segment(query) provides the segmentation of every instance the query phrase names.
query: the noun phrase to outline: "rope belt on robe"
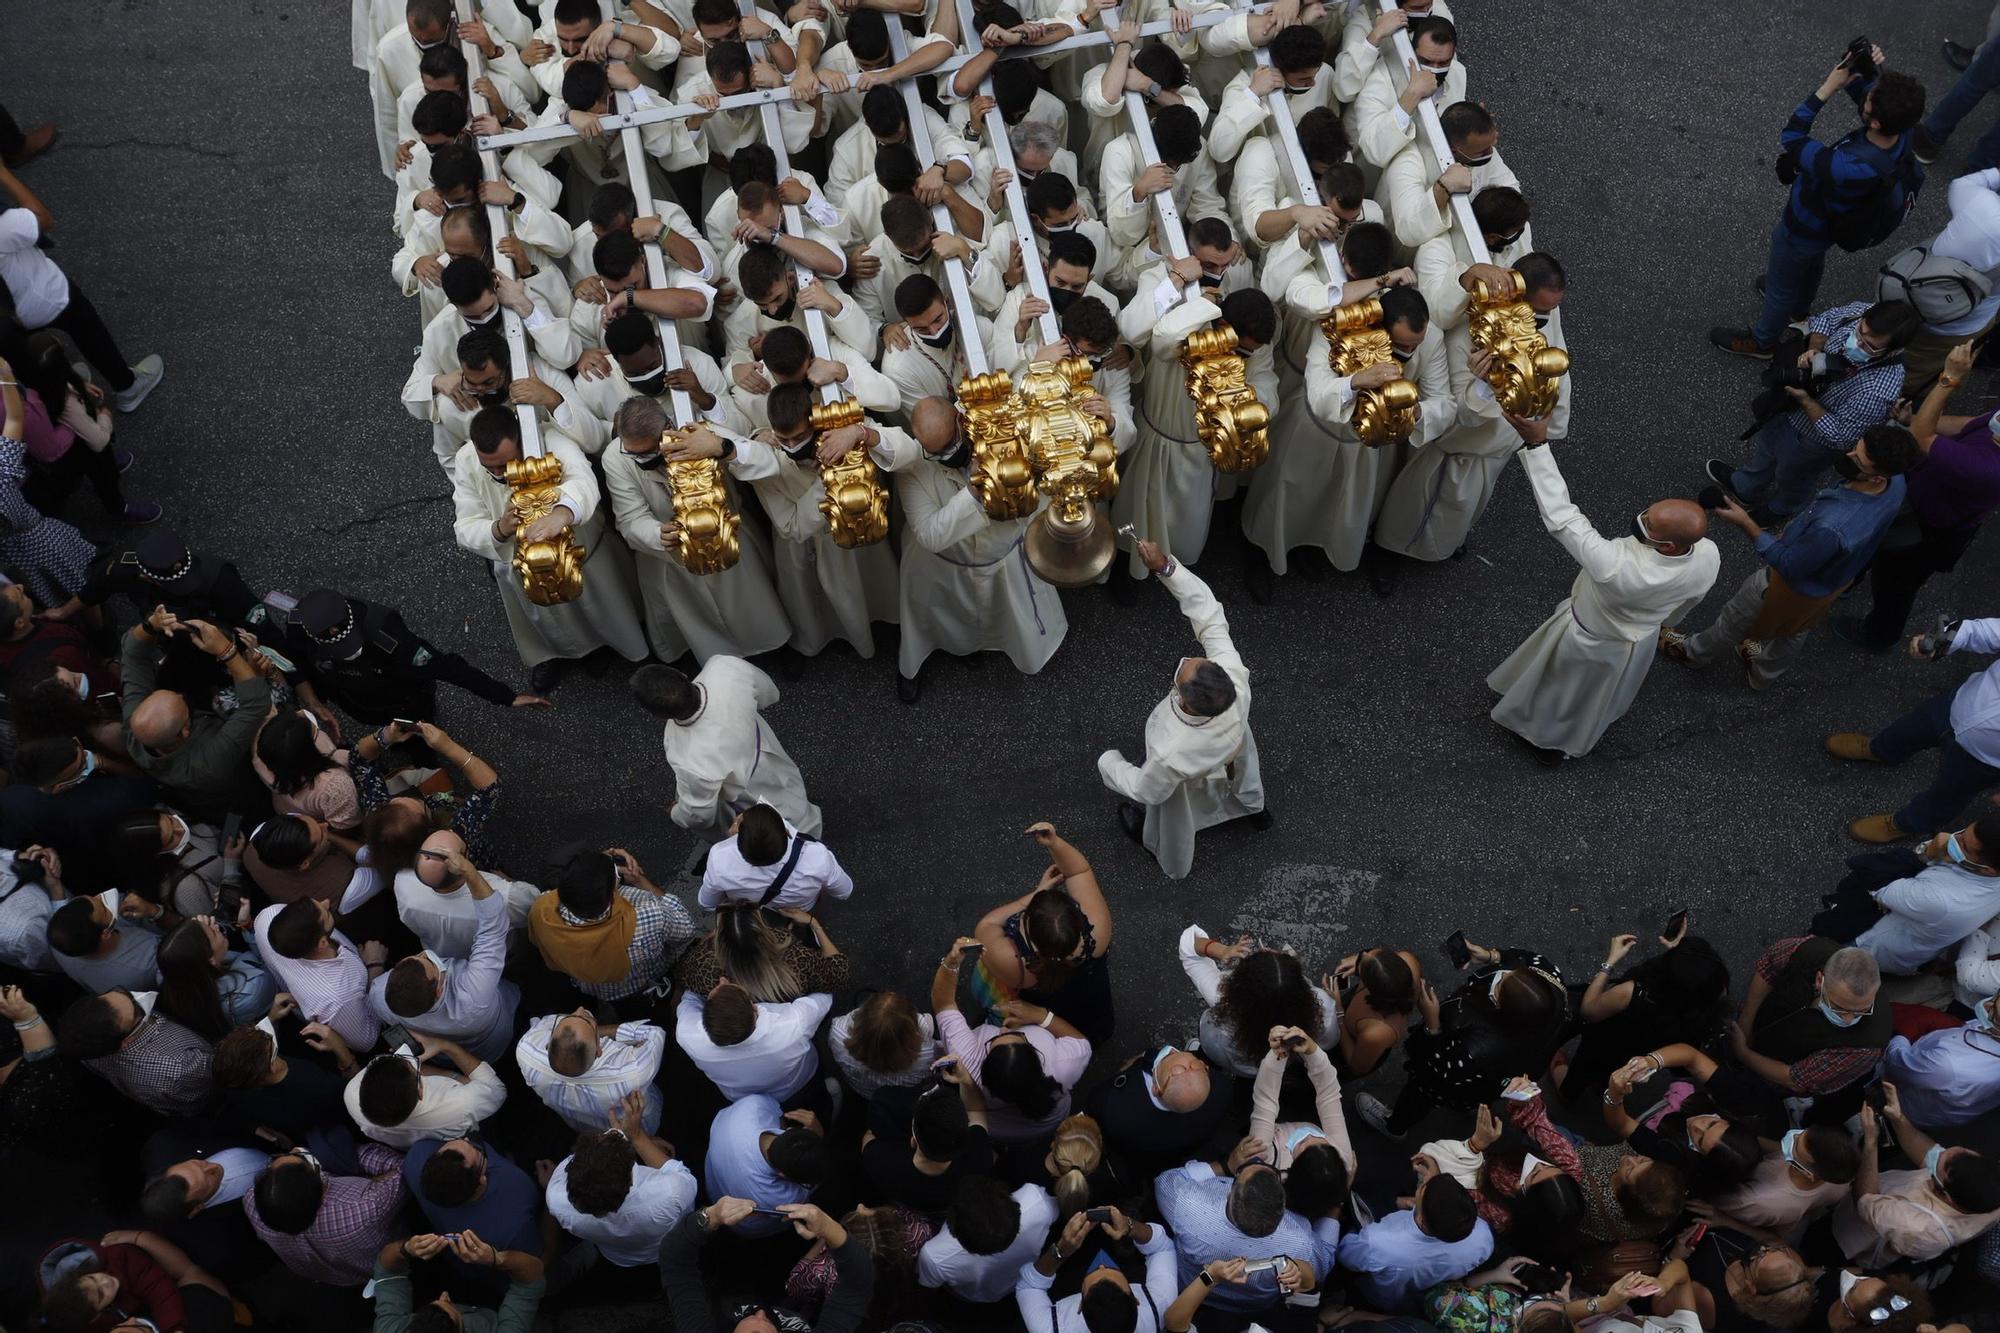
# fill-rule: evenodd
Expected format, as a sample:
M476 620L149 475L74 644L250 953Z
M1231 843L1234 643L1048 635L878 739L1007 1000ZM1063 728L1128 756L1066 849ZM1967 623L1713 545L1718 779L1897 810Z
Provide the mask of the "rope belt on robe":
M1046 631L1035 592L1033 572L1025 552L1025 530L1002 555L991 560L982 562L960 561L936 552L938 559L961 568L987 568L1007 560L1009 556L1017 554L1025 588L1030 598L1031 607L1036 619L1038 634L1045 636Z

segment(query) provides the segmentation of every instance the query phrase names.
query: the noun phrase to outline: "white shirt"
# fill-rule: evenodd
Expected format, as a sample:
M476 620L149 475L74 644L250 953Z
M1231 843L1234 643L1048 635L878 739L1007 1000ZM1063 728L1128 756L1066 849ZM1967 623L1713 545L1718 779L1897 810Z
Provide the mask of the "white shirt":
M926 1012L915 1015L922 1036L917 1056L906 1069L890 1074L884 1074L864 1066L847 1049L858 1011L852 1010L834 1019L829 1031L828 1047L840 1076L857 1095L868 1099L881 1089L894 1086L913 1086L924 1081L934 1063L944 1052L937 1039L934 1018Z
M657 1133L663 1107L662 1092L654 1081L664 1054L667 1033L648 1021L623 1022L612 1036L598 1039L598 1056L583 1073L572 1077L555 1072L548 1062L548 1048L556 1023L568 1015L554 1014L537 1019L516 1045L516 1061L525 1082L567 1125L581 1133L604 1129L628 1092L641 1091L646 1099L642 1122L649 1133Z
M708 1198L714 1200L726 1197L744 1198L760 1208L775 1209L781 1204L807 1202L810 1190L780 1176L763 1156L762 1134L781 1133L788 1127L782 1120L779 1102L761 1093L738 1100L718 1114L713 1121L703 1174ZM731 1228L739 1235L749 1238L775 1235L789 1226L783 1219L754 1214Z
M398 873L393 884L398 916L418 938L422 946L447 959L470 958L478 931L479 919L469 886L463 883L448 892L440 892L426 885L412 868ZM539 889L490 873L485 876L496 896L506 901L510 927L524 926Z
M634 1164L630 1191L618 1209L600 1218L580 1211L571 1203L567 1191L567 1170L573 1158L565 1158L550 1179L546 1196L549 1212L566 1232L597 1245L604 1259L625 1268L645 1267L658 1262L661 1242L694 1204L698 1188L691 1172L677 1159L670 1159L657 1168Z
M1176 1255L1171 1234L1163 1223L1152 1223L1150 1241L1135 1246L1146 1262L1143 1283L1131 1289L1138 1308L1133 1333L1156 1333L1161 1326L1163 1313L1180 1294ZM1080 1312L1081 1292L1072 1294L1051 1305L1049 1294L1055 1279L1042 1274L1031 1261L1022 1265L1014 1293L1027 1333L1089 1333Z
M1949 187L1950 221L1930 245L1934 256L1958 260L1982 271L2000 267L2000 168L1992 168L1954 178ZM1964 337L1980 332L2000 311L2000 283L1995 283L1986 298L1964 319L1929 327L1927 331L1941 336Z
M47 924L56 907L43 887L20 883L10 870L0 870L0 917L0 961L24 970L48 973L56 970L56 957L47 942ZM10 861L13 854L8 851L5 855Z
M787 821L788 846L778 861L769 865L752 865L743 858L735 835L715 844L710 850L698 896L700 907L711 911L725 902L759 903L787 861L800 834ZM805 842L782 890L765 905L777 911L791 907L811 912L823 893L839 901L849 898L854 882L828 847L814 838Z
M1950 715L1954 740L1974 758L1989 765L2000 766L2000 661L1962 683L1954 697ZM1955 634L1949 652L2000 652L2000 618L1962 620Z
M363 1134L391 1148L405 1150L422 1140L448 1140L474 1133L482 1119L497 1112L506 1100L506 1088L490 1064L480 1063L464 1084L442 1073L423 1074L420 1100L409 1116L398 1126L382 1126L367 1120L360 1108L361 1075L347 1081L343 1099L350 1115Z
M785 1003L757 1003L755 1027L745 1040L732 1046L717 1046L704 1029L702 997L684 993L677 1007L676 1040L688 1056L732 1102L761 1092L782 1101L799 1092L817 1072L818 1060L812 1037L833 1006L831 994L813 994Z
M2000 877L1982 875L1946 861L1930 865L1915 875L1875 890L1873 897L1887 914L1854 940L1854 945L1871 953L1883 971L1896 975L1912 975L1944 949L1955 946L2000 910Z
M919 1282L926 1287L947 1287L964 1301L983 1304L998 1301L1015 1288L1024 1268L1038 1255L1056 1218L1056 1205L1050 1193L1040 1185L1026 1184L1011 1194L1020 1208L1020 1226L1013 1243L996 1255L975 1255L968 1252L946 1226L921 1248L916 1272Z
M70 301L69 281L59 266L35 245L41 235L39 220L28 208L14 207L0 213L0 276L11 295L16 313L25 327L31 330L41 328L60 316Z

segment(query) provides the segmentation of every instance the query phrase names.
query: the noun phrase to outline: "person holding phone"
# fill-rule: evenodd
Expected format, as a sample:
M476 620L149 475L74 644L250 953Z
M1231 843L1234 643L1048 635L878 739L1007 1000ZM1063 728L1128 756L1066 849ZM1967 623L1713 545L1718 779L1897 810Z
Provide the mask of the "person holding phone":
M1048 1243L1034 1261L1021 1267L1013 1292L1027 1333L1055 1333L1059 1329L1110 1327L1129 1328L1134 1333L1158 1333L1181 1291L1173 1239L1164 1226L1133 1218L1113 1206L1072 1213L1059 1230L1051 1230ZM1050 1298L1060 1266L1087 1248L1093 1230L1104 1238L1076 1292L1055 1301ZM1143 1283L1134 1285L1104 1246L1128 1241L1144 1261Z
M1677 911L1657 939L1662 952L1622 972L1618 969L1640 944L1636 933L1614 935L1576 1006L1583 1027L1567 1064L1556 1072L1563 1099L1582 1110L1598 1098L1613 1071L1640 1052L1679 1042L1703 1048L1722 1035L1729 1015L1731 974L1722 958L1706 939L1690 933L1690 914Z
M836 1219L810 1203L785 1203L773 1210L777 1229L789 1225L798 1237L824 1245L835 1267L835 1280L816 1321L792 1311L751 1301L732 1302L720 1324L710 1289L702 1274L702 1248L725 1228L739 1230L755 1215L758 1206L744 1198L723 1194L712 1205L689 1212L658 1249L660 1281L669 1302L674 1333L779 1333L783 1330L811 1328L815 1333L852 1333L861 1324L875 1290L876 1268L868 1249Z
M1358 1079L1372 1073L1407 1034L1422 976L1422 966L1412 952L1379 946L1344 957L1322 981L1322 991L1335 995L1339 1003L1338 1045L1327 1050L1347 1077Z
M974 928L974 941L984 949L977 958L973 983L992 1010L1009 998L1048 1007L1095 1043L1109 1038L1115 1017L1107 956L1113 938L1113 917L1089 860L1047 821L1036 821L1024 833L1046 851L1050 860L1035 891L990 910Z
M138 770L158 783L180 809L197 818L217 820L229 808L255 809L268 798L250 770L253 745L271 705L271 682L255 668L232 634L204 620L181 621L161 605L126 634L121 652L121 693L129 748ZM208 654L227 675L239 706L226 717L191 709L185 696L161 685L165 638L184 635L197 649Z

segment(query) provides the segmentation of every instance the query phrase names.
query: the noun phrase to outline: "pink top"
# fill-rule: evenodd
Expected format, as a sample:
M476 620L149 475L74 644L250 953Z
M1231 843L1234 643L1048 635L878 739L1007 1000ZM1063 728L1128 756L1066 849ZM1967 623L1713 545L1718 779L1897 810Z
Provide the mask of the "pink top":
M90 448L101 449L111 440L108 408L102 419L87 411L80 394L71 393L60 421L52 421L45 404L37 392L29 389L24 392L25 417L23 436L29 456L37 462L49 464L59 461L81 437Z
M1013 1030L1038 1051L1044 1072L1063 1088L1049 1117L1031 1122L1022 1111L996 1100L989 1111L989 1134L996 1143L1026 1142L1053 1130L1070 1113L1069 1091L1087 1070L1091 1057L1091 1043L1080 1037L1058 1037L1037 1025ZM988 1046L996 1039L1010 1034L1010 1030L989 1023L972 1030L956 1008L948 1008L936 1015L938 1032L949 1053L975 1082L979 1082Z
M1790 1168L1780 1153L1763 1157L1747 1182L1712 1199L1714 1206L1720 1211L1756 1227L1797 1239L1811 1222L1850 1194L1850 1186L1820 1182L1803 1192L1792 1185Z
M335 766L317 774L305 788L293 794L278 793L273 786L274 776L252 750L253 767L260 781L272 791L273 808L280 814L303 814L323 821L337 829L352 829L361 823L362 815L357 788L347 767L349 756L348 751L336 748L330 736L324 730L316 730L316 744L321 754L331 758Z

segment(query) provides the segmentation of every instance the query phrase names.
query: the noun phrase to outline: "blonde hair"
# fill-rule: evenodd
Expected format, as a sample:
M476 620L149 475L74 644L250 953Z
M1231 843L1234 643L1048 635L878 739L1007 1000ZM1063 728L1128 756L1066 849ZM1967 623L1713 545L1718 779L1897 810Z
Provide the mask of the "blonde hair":
M1075 1113L1063 1120L1058 1127L1050 1152L1055 1178L1052 1189L1064 1218L1091 1205L1089 1176L1100 1167L1103 1157L1103 1141L1101 1129L1091 1116Z
M792 936L768 923L761 908L755 905L726 906L717 911L713 947L718 970L758 1002L785 1003L805 994L805 986L787 955Z

